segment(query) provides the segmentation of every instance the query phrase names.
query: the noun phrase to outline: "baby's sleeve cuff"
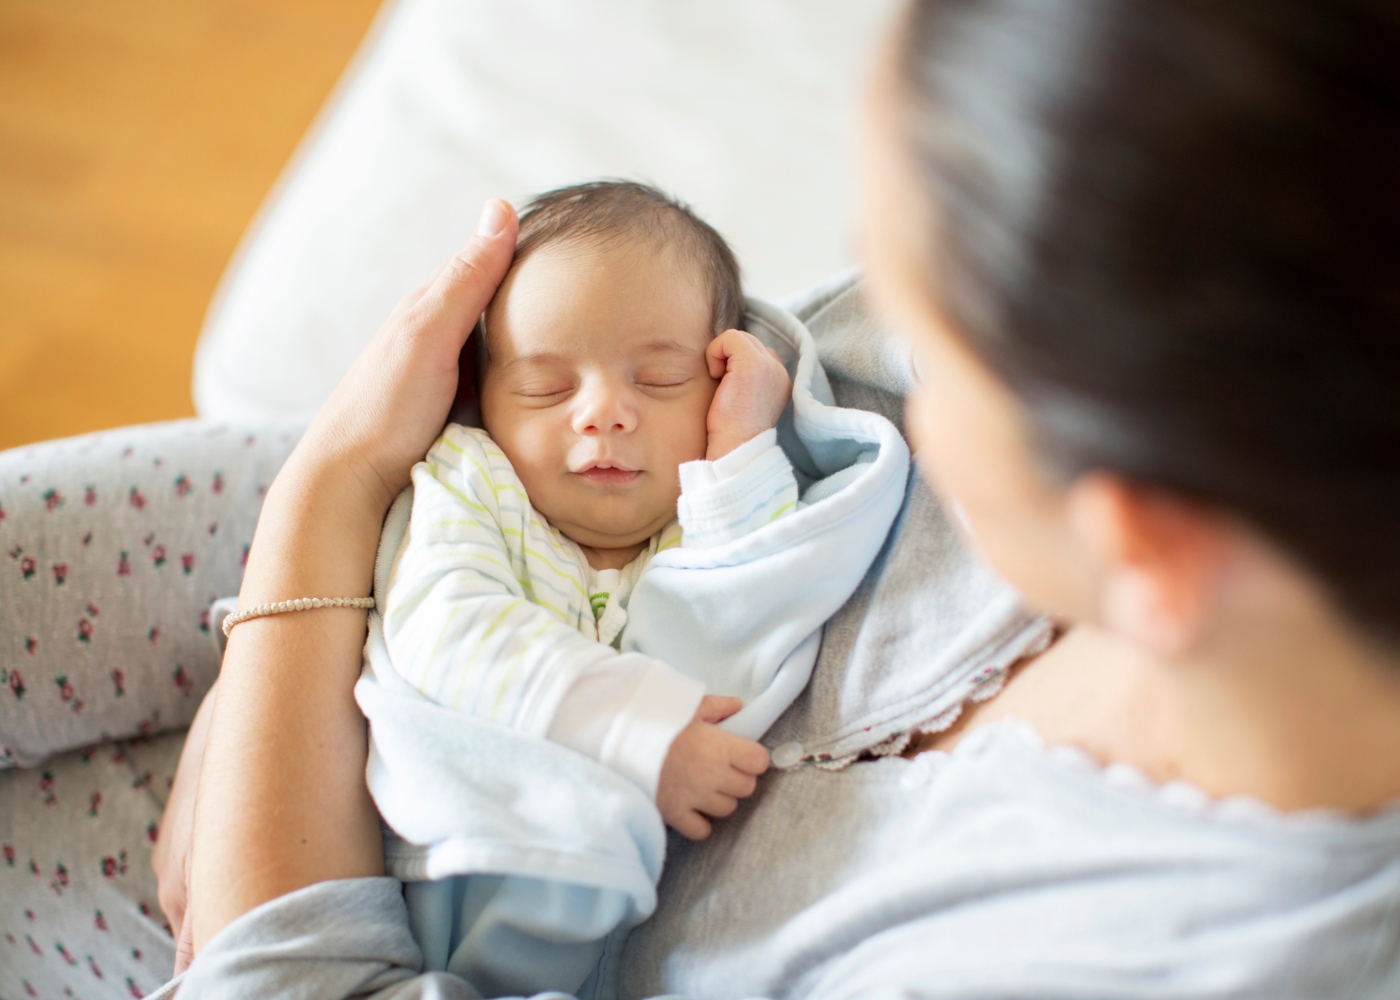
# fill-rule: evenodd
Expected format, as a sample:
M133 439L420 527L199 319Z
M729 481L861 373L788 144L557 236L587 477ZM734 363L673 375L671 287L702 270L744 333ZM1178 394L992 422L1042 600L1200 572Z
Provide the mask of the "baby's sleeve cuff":
M545 738L584 754L615 770L654 797L662 766L674 739L693 718L705 691L704 685L658 660L636 653L621 653L588 668L564 695Z
M636 784L654 799L663 764L676 737L694 718L705 691L704 684L683 674L661 661L653 661L627 704L618 715L603 744L599 760Z
M776 429L768 429L716 461L694 461L680 465L681 495L678 502L678 515L683 531L683 546L693 548L714 547L744 536L797 507L798 491L790 461L777 443Z

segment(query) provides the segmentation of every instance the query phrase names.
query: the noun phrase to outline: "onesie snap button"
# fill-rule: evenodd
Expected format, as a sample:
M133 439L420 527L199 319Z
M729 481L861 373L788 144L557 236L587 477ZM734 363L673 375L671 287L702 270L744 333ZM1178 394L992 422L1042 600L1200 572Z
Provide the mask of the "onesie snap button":
M793 767L801 761L804 755L804 746L798 742L788 742L780 745L771 752L771 761L774 766L781 769Z

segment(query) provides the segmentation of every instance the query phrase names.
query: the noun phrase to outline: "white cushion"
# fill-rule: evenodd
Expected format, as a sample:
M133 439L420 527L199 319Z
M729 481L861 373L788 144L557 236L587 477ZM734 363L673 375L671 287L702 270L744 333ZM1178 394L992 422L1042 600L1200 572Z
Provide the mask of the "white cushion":
M853 260L853 147L856 111L865 74L898 0L401 0L386 11L247 236L210 308L197 353L193 391L201 415L217 419L305 417L315 410L398 299L416 287L469 236L483 199L504 196L516 202L555 186L609 175L649 180L687 200L728 237L739 254L750 291L770 297L811 284Z

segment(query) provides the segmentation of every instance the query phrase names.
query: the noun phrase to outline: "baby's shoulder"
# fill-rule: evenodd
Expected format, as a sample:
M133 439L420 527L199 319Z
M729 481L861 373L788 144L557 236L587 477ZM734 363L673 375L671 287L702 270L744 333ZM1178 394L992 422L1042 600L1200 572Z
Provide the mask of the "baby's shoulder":
M483 454L500 450L484 429L455 423L448 423L442 433L429 451L429 455L440 452L450 455L459 455L465 452Z
M431 464L440 464L449 467L462 467L469 471L475 469L493 479L503 478L516 479L511 463L499 447L483 429L450 423L430 449L426 460Z
M524 496L523 487L509 460L500 448L483 429L453 423L447 425L415 473L415 477L425 474L445 485L474 494L484 492L494 496L503 489Z

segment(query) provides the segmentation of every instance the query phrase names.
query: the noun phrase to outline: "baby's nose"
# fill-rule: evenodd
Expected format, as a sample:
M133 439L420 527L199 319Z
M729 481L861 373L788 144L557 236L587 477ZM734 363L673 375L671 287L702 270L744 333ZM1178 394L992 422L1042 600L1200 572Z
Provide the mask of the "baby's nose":
M611 386L598 386L580 395L580 405L575 414L574 426L576 432L585 434L614 433L625 433L634 429L636 422L635 408L629 402L626 392Z

